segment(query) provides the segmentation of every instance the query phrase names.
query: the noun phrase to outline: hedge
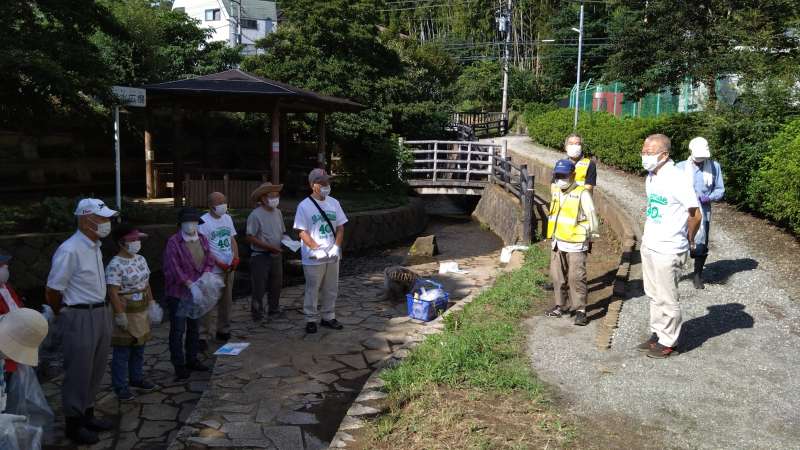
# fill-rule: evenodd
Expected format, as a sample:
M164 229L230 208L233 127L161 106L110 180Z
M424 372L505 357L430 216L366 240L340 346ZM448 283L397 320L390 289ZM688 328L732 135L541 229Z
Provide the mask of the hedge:
M699 134L709 139L713 157L722 164L726 187L725 201L764 215L800 235L800 119L782 125L778 122L727 114L713 114L697 113L668 115L655 118L618 118L606 113L580 112L577 132L583 137L586 150L605 164L633 173L642 173L640 154L644 139L650 134L662 133L672 138L672 158L676 161L684 160L688 155L688 142ZM529 136L536 142L549 147L562 149L565 137L572 133L574 110L562 108L548 111L537 104L525 113Z

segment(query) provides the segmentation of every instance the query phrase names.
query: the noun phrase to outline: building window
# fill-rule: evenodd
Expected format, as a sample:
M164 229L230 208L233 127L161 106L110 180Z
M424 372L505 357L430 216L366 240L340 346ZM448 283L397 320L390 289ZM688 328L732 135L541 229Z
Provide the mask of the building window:
M208 9L206 10L205 11L205 21L209 22L214 21L220 21L221 19L221 10L219 9Z
M242 19L241 22L241 27L244 29L252 29L256 30L258 29L257 20L253 19Z

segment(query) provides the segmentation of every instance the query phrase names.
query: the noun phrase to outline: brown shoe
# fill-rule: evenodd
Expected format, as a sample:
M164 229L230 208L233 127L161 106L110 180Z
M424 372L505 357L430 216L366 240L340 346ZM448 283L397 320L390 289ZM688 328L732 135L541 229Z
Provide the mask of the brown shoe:
M640 344L636 347L638 351L645 352L647 352L651 350L657 343L658 342L658 338L656 333L652 333L651 337L646 341Z
M674 353L674 349L671 347L664 346L658 343L656 343L649 351L646 356L651 358L660 359L664 359L670 357Z

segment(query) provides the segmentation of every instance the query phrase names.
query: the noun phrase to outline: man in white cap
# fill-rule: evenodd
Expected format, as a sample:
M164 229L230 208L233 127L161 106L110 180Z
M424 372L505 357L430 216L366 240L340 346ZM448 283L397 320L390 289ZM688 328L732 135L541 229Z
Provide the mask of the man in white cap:
M697 234L695 247L690 255L694 260L694 267L693 284L696 289L705 289L702 277L703 269L708 255L711 214L711 203L719 201L723 198L725 190L722 171L719 163L711 159L708 141L702 137L696 137L688 143L691 154L687 160L677 164L678 169L683 170L691 181L698 199L702 216L702 222Z
M46 300L56 313L62 332L64 379L62 387L62 402L66 423L66 435L78 445L92 445L100 441L96 432L110 430L113 426L112 422L94 416L94 401L108 364L112 332L112 310L107 306L105 272L99 241L108 236L111 230L111 218L119 214L106 206L101 200L88 198L80 201L75 211L78 221L78 231L59 246L54 255L46 289Z
M306 321L306 333L317 333L317 320L322 327L339 330L344 327L335 319L335 305L338 294L339 264L344 234L344 226L348 220L338 201L330 196L331 189L329 175L322 169L313 169L309 175L309 183L312 193L298 205L293 227L298 231L302 242L301 253L305 279L304 313ZM318 309L320 297L322 305Z
M0 374L6 358L33 367L38 366L38 350L39 346L48 333L48 322L41 314L34 310L26 308L18 308L0 316ZM6 410L6 397L5 380L0 376L0 413Z

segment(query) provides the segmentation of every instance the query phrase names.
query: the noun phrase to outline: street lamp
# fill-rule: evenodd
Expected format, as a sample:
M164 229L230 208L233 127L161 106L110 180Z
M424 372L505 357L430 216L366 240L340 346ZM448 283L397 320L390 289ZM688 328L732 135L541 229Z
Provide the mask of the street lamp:
M581 69L582 45L584 16L584 7L583 2L581 2L580 9L579 24L579 28L571 28L571 30L576 32L579 34L578 41L577 73L576 90L575 105L573 131L577 130L577 126L579 111L579 99L580 95Z

